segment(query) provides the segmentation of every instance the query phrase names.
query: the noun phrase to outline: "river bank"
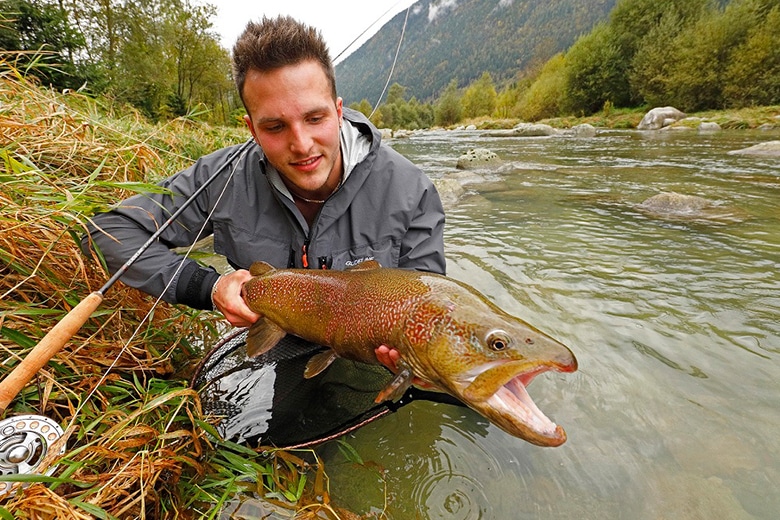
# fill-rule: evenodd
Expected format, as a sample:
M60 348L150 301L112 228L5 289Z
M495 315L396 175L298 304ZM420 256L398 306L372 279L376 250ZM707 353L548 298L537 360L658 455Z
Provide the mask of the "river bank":
M722 129L752 129L776 127L780 127L780 106L768 106L726 110L714 110L690 113L686 114L689 120L680 122L675 126L684 126L693 127L701 121L716 122ZM649 108L633 109L615 109L607 108L601 112L588 116L577 117L573 116L540 120L536 123L549 125L555 128L571 128L580 124L589 124L597 128L610 129L633 129L637 127ZM463 121L456 126L464 127L473 126L478 129L509 129L524 121L517 119L498 119L482 117Z

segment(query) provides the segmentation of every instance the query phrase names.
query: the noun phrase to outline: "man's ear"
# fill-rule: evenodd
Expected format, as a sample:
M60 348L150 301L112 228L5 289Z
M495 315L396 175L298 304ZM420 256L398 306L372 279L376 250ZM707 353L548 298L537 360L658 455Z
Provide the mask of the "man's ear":
M249 115L245 115L244 114L243 119L253 137L255 141L258 145L260 144L255 134L255 130L252 123L251 119Z

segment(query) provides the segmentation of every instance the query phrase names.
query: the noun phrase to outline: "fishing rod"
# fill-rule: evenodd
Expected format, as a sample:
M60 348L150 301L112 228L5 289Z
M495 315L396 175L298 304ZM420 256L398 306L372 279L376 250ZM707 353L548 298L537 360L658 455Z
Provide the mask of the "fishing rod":
M81 327L102 302L107 292L160 236L192 203L204 191L221 175L223 171L253 143L253 139L249 139L227 159L225 163L206 180L148 239L108 280L100 289L91 293L80 302L42 338L39 342L0 384L0 416L4 413L11 402L42 367L63 348L65 344ZM0 451L0 465L2 462L2 455Z

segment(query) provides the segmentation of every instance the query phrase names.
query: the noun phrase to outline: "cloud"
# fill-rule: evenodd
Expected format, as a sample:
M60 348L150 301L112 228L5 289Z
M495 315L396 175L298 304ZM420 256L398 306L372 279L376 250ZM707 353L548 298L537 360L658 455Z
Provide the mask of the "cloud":
M442 0L436 4L432 2L429 7L428 20L429 23L434 21L437 17L444 14L447 10L451 10L457 7L458 0Z

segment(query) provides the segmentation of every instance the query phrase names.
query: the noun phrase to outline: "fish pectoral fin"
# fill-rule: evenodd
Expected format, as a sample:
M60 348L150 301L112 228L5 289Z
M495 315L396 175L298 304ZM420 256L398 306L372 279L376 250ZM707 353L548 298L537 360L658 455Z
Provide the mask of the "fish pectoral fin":
M306 365L304 372L304 378L309 379L317 375L326 369L338 357L334 350L330 349L319 353L310 358Z
M268 319L262 317L250 327L248 331L246 343L246 350L248 357L253 358L265 353L278 343L286 334L283 329Z
M261 276L266 274L275 270L274 266L262 261L258 261L253 263L250 267L250 274L253 276Z
M380 403L387 400L395 400L401 397L412 384L414 375L410 367L402 367L396 374L393 380L381 390L375 399L375 403Z

